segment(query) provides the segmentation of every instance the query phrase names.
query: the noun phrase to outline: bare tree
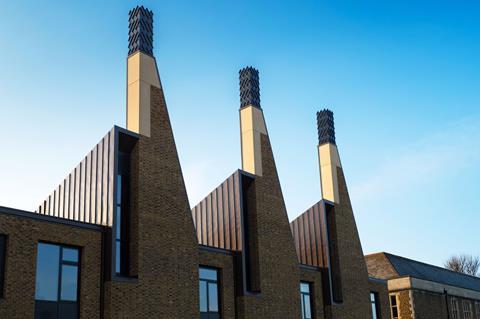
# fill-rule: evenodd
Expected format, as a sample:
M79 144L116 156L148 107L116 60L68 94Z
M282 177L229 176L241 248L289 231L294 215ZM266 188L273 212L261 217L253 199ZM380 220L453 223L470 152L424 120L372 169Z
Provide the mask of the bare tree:
M458 272L470 275L475 276L479 275L480 265L480 257L470 255L463 254L459 255L455 255L448 258L444 264L445 268Z

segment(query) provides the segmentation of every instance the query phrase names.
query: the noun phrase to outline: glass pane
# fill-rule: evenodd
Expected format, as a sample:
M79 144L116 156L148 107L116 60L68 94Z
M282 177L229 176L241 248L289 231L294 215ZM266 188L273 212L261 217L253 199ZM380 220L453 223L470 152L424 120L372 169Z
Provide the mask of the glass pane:
M77 301L78 274L78 266L64 265L62 267L61 290L61 300L66 301Z
M116 239L119 240L121 239L121 224L122 220L121 215L121 206L117 206L116 213L115 228L116 226Z
M206 312L208 311L207 306L207 283L204 281L200 281L199 288L200 306L200 312Z
M392 308L392 313L394 318L398 318L398 311L396 307L394 308Z
M300 287L301 292L305 293L309 293L310 291L310 285L307 283L302 283L301 282Z
M36 279L36 291L35 296L36 300L53 301L57 301L58 297L58 282L60 250L59 246L49 244L39 243L38 245Z
M121 271L121 242L117 240L116 243L116 256L115 269L116 273L120 273Z
M122 175L117 175L117 204L121 204L122 192Z
M78 262L78 249L72 248L63 248L63 252L62 257L63 257L63 261L76 262Z
M302 315L302 319L305 319L305 306L304 301L303 294L301 294L301 303Z
M65 318L72 319L77 319L78 317L78 303L76 302L62 302L58 303L58 317L59 319ZM47 317L50 318L57 318L57 317Z
M377 313L376 304L374 303L372 303L372 319L377 319Z
M396 306L396 296L392 295L391 297L390 295L391 304L392 306Z
M214 269L204 268L201 267L199 270L200 279L203 279L217 281L217 270Z
M217 284L213 283L209 283L208 286L208 290L209 308L209 312L217 312L219 311L218 294L218 288Z
M310 319L312 318L311 313L310 296L308 295L304 295L304 299L305 313L305 319Z

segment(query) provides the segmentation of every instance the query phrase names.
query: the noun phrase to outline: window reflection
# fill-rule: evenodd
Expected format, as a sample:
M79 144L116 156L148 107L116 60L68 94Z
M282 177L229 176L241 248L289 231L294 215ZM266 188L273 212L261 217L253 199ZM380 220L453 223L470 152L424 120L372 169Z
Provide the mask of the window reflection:
M220 312L218 288L218 271L212 268L200 267L199 270L199 275L200 279L199 284L200 307L201 319L215 319L220 318Z
M69 318L74 319L78 317L78 291L79 269L79 250L75 248L45 243L39 243L37 250L36 284L35 299L35 318L42 319L54 319Z
M306 282L301 282L300 285L301 306L302 308L302 319L312 319L312 314L311 295L311 291L310 293L311 288L311 284Z

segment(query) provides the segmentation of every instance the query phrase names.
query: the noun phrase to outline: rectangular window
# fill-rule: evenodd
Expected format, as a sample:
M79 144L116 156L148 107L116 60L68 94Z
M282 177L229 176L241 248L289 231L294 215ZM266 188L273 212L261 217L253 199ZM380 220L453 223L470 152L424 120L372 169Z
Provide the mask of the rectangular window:
M470 301L464 300L462 304L463 304L463 307L464 319L472 319L472 310Z
M475 306L476 316L477 319L480 319L480 302L475 302Z
M313 317L312 305L311 290L311 284L307 282L301 282L300 285L301 306L302 312L302 319L312 319Z
M46 243L38 243L36 278L35 303L35 318L46 318L51 319L70 318L74 319L78 318L78 306L79 260L79 250L76 248Z
M5 235L0 235L0 298L4 298L4 290L5 270L6 250L6 242L7 240Z
M128 227L129 197L129 184L128 186L130 167L130 154L122 152L119 152L118 170L116 186L115 213L114 231L115 247L115 273L118 275L127 276L129 273L129 262L128 257L129 249L128 241L129 231Z
M393 294L395 295L390 295L390 299L391 311L392 319L398 319L399 317L399 310L398 299L397 295Z
M379 306L380 306L379 301L379 297L377 292L371 292L370 294L370 298L372 314L372 319L380 319L381 317L380 309Z
M459 319L459 315L458 300L455 298L451 298L451 303L452 319Z
M199 283L200 309L201 319L220 319L220 311L218 277L218 272L216 269L204 267L199 267Z

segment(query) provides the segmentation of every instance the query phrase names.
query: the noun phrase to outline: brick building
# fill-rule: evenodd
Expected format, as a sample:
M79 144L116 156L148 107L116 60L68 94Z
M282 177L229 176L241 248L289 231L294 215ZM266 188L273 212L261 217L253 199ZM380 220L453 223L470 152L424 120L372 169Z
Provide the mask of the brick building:
M332 111L324 110L317 113L319 143L318 150L323 198L291 223L288 219L260 98L258 70L250 67L240 70L240 118L242 169L237 170L192 209L189 205L163 90L153 52L153 13L140 6L130 11L129 49L127 63L127 124L125 129L114 126L40 205L35 213L0 207L0 318L200 318L204 319L223 318L343 318L388 318L387 281L369 278L336 144Z
M402 257L386 253L378 253L366 256L369 275L376 278L388 281L388 285L391 313L392 319L428 319L432 318L439 319L480 319L480 278L467 275Z

